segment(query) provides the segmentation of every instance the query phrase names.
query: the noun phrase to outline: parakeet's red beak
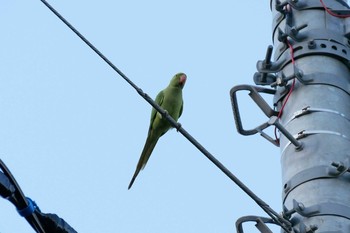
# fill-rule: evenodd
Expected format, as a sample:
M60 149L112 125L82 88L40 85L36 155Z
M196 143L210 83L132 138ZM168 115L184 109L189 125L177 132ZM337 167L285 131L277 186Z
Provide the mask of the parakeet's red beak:
M179 83L183 86L185 84L187 77L184 73L180 78Z

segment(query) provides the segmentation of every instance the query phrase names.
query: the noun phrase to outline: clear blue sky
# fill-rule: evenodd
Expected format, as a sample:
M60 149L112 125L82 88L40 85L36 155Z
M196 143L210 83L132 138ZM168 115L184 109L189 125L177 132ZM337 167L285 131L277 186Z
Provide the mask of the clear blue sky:
M212 164L176 130L171 130L160 139L146 167L140 174L131 190L127 190L147 134L151 108L142 98L39 1L0 0L0 113L0 157L10 168L26 195L35 200L43 212L57 213L80 233L104 232L142 233L190 233L235 232L234 223L242 215L267 215ZM266 48L271 42L271 22L270 1L212 1L208 3L201 1L121 1L103 0L99 1L63 0L49 2L131 79L153 98L166 85L176 72L185 72L188 78L184 91L184 111L179 123L276 211L281 212L281 176L278 149L259 136L245 137L236 133L228 91L235 85L246 83L251 84L257 60L264 59ZM0 198L0 233L29 233L33 230L8 201ZM242 105L246 126L255 126L266 120L257 108L246 96L242 95Z

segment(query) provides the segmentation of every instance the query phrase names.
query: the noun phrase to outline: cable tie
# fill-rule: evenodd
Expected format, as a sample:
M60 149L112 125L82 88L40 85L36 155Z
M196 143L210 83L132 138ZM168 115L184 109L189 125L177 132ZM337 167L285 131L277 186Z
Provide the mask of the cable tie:
M36 209L40 209L39 208L36 203L32 200L30 198L26 197L27 203L28 201L28 206L20 210L18 208L17 211L18 212L20 216L25 217L27 217L31 215L35 212Z

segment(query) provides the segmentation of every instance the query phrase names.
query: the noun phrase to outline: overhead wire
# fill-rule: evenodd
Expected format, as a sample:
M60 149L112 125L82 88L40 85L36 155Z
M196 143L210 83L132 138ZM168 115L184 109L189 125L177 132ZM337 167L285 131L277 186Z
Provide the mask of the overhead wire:
M290 222L284 218L275 211L252 191L232 173L204 147L190 134L164 110L151 98L145 93L135 84L119 69L105 56L91 43L71 24L60 14L45 0L39 0L47 7L67 26L86 44L116 72L137 91L140 96L142 97L154 108L179 132L189 141L218 168L228 177L243 191L263 209L273 220L273 221L287 232L290 232Z

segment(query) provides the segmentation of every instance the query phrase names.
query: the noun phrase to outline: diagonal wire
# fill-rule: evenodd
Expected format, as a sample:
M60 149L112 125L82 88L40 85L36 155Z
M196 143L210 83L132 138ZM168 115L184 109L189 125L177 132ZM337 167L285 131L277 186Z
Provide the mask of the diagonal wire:
M287 232L291 232L290 227L291 225L289 221L283 218L276 212L267 204L254 193L242 182L232 173L218 160L208 151L193 137L177 122L165 111L151 98L145 93L135 84L120 70L91 43L76 29L45 0L39 0L46 6L65 24L81 39L101 58L114 70L127 82L136 90L141 97L142 97L160 113L161 113L164 118L186 138L200 151L218 168L227 176L249 196L279 225Z

